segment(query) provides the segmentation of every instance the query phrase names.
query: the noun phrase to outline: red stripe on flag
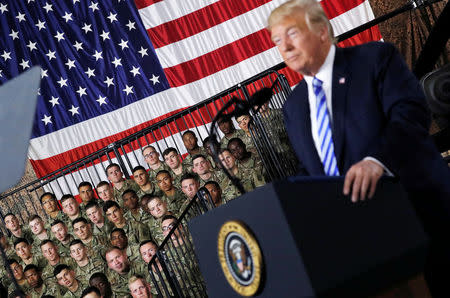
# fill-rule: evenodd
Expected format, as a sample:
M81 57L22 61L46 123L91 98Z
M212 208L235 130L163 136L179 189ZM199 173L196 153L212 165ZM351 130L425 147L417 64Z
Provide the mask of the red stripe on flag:
M134 0L135 4L137 8L137 9L141 9L149 6L154 4L158 2L162 2L164 0Z
M264 29L247 36L232 43L226 45L208 53L186 62L164 69L164 71L169 82L172 87L181 86L198 80L208 76L267 50L274 47L267 30Z
M248 1L219 1L205 7L182 17L149 29L147 31L155 49L159 48L172 43L192 36L217 25L254 9L273 0L254 0Z
M323 0L320 2L327 16L330 20L356 7L365 2L367 1L365 0L342 0L338 1L334 0Z

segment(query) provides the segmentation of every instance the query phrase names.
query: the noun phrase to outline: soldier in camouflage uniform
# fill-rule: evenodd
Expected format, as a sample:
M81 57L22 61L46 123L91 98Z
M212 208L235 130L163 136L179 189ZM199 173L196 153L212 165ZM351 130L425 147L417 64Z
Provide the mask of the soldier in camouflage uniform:
M136 221L129 221L128 223L123 214L123 211L117 203L112 201L107 201L104 206L103 209L106 214L107 218L114 224L115 228L119 228L123 229L128 236L129 243L138 245L141 241L146 240L151 238L150 231L148 227Z
M249 192L255 188L261 186L265 184L264 178L257 173L251 169L243 169L238 166L234 157L228 149L221 149L220 159L225 166L228 171L234 176L240 179L245 191ZM228 178L225 178L221 183L221 187L223 191L223 195L227 201L235 198L241 194Z
M166 163L170 168L171 177L173 178L173 183L175 187L179 187L180 186L180 182L181 176L185 173L190 172L191 168L191 165L181 161L180 157L177 150L172 147L170 147L163 151L163 156Z
M174 186L172 177L170 173L166 170L162 170L157 174L156 178L158 186L163 192L161 198L168 203L168 209L174 213L178 213L183 203L186 198L184 194L180 190Z
M61 220L64 221L68 227L69 233L73 233L72 225L69 223L77 219L82 217L85 215L82 209L80 209L80 206L76 199L70 194L66 194L61 197L61 200L60 200L65 217L65 218Z
M71 265L74 263L70 257L61 257L58 252L57 247L52 240L44 240L41 244L41 250L42 254L47 261L46 265L42 271L41 276L44 281L47 285L57 287L56 281L54 278L53 272L57 265L62 264Z
M130 264L126 252L121 250L117 247L113 247L108 249L105 255L107 263L109 269L106 274L110 283L111 283L113 293L119 297L128 297L129 293L128 285L128 281L131 276L138 274L140 274L138 263Z
M225 149L223 148L227 148L228 142L233 138L237 137L242 138L240 137L245 137L245 132L240 129L236 130L234 126L232 121L231 118L227 117L223 117L218 120L218 125L220 130L224 133L224 137L220 140L220 148Z
M84 284L75 277L75 272L70 266L63 264L59 264L54 270L54 275L59 285L67 290L63 297L64 298L70 298L72 297L77 298L81 297L82 292L87 285L88 284Z
M30 230L32 231L33 235L33 239L32 250L33 254L40 253L40 244L45 240L50 239L50 231L47 231L44 226L44 222L43 221L39 215L34 215L30 217L29 224Z
M47 224L46 222L45 228L50 231L51 223L52 222L59 219L60 220L64 218L64 216L63 212L59 209L58 205L57 200L54 194L49 192L47 192L42 195L41 194L40 200L43 207L48 217Z
M141 188L136 184L134 180L127 180L123 178L123 173L121 169L118 164L112 163L106 167L106 174L109 180L113 185L114 193L114 197L121 207L123 207L122 196L123 192L128 189L134 189L132 190L137 191Z
M205 183L209 181L215 181L219 182L220 181L224 178L224 174L220 171L214 171L211 166L209 160L207 160L205 156L200 154L199 155L195 155L192 159L193 164L193 168L192 171L197 174L199 175L199 179L200 187L204 186Z
M151 298L152 296L150 284L145 280L145 278L139 275L134 275L130 277L128 285L129 285L130 294L131 294L133 298Z
M131 244L128 242L128 238L124 230L119 228L116 228L110 232L110 242L111 246L115 246L125 251L127 255L130 262L138 261L139 257L139 246L136 244Z
M93 274L92 274L90 278L89 279L89 285L94 287L98 289L100 292L101 297L113 297L113 295L110 282L108 280L106 275L102 272L97 272Z
M199 177L197 174L193 173L187 173L182 176L181 181L181 188L186 197L186 198L181 207L179 211L179 212L175 215L180 216L190 202L195 196L197 194L199 187L200 189Z
M160 191L156 189L156 187L150 179L149 175L143 166L137 166L132 170L134 180L140 188L136 193L140 199L143 195L147 194L151 195L160 193Z
M91 275L96 272L104 272L106 264L100 256L96 256L89 258L86 246L85 246L81 240L77 239L72 241L70 245L71 257L75 263L73 267L75 270L75 276L82 284L87 284Z
M234 138L230 140L228 145L228 149L235 158L237 163L240 168L247 170L254 170L259 177L264 177L264 168L261 160L258 155L254 153L247 150L246 146L242 140L238 138Z
M95 200L93 188L91 183L86 181L82 181L78 186L79 195L82 201L80 205L80 208L84 211L87 204Z
M74 232L76 237L81 240L86 247L88 251L88 257L101 257L105 251L107 243L107 239L101 235L93 236L91 226L85 218L79 218L72 222Z
M56 243L58 247L59 254L64 257L69 257L70 255L70 242L74 239L73 235L72 235L68 233L68 229L66 225L63 221L59 220L55 220L51 225L51 231L54 237L57 241Z
M122 196L122 199L124 203L124 207L125 211L124 216L125 217L127 221L131 222L132 221L136 221L142 223L143 223L145 226L150 218L148 214L140 208L139 204L139 200L138 196L134 190L130 189L124 192Z
M8 262L14 277L18 285L20 290L24 293L28 292L30 288L30 287L24 274L22 265L19 264L17 260L13 259L9 259ZM11 295L16 289L14 284L10 283L8 287L8 295Z
M203 140L203 144L204 152L206 152L207 155L206 155L211 164L212 168L215 170L219 170L219 168L214 159L213 152L211 148L211 145L216 147L215 148L216 152L219 152L220 148L220 144L219 144L216 142L212 142L210 137L208 136Z
M109 200L116 201L116 200L114 196L114 190L111 184L105 181L102 181L98 183L96 188L97 192L98 195L100 199L99 204L102 209L104 204L104 203Z
M113 225L110 221L106 219L100 206L95 201L87 204L85 210L86 210L86 214L89 219L92 223L92 235L107 238L109 234L113 227Z
M29 243L25 238L19 238L14 244L15 251L17 256L20 258L19 263L24 267L30 264L34 264L41 270L45 267L46 263L46 261L41 255L35 254L32 253L31 245Z
M176 277L184 295L186 296L207 297L202 286L204 282L202 277L195 257L193 251L189 235L185 234L183 230L179 226L170 234L171 240L164 249L167 258L165 261L169 263L169 270L172 270ZM176 226L178 221L177 218L171 215L165 215L161 221L161 227L163 234L167 237L171 231Z
M42 279L40 270L35 264L30 264L25 267L24 272L25 277L30 287L29 291L26 294L31 298L40 298L45 295L51 295L57 298L61 297L57 288L49 286Z
M170 170L170 168L164 163L159 159L159 154L153 146L150 145L143 148L142 153L146 163L148 164L149 168L149 172L148 172L150 180L150 181L154 181L158 172L162 170Z
M218 182L214 181L209 181L204 185L205 187L208 191L211 197L211 199L215 207L217 207L221 205L226 203L225 199L222 196L222 191Z
M208 156L208 154L204 147L200 147L198 144L198 140L194 132L190 130L188 130L183 133L182 138L185 147L188 153L188 155L184 158L183 162L188 165L192 168L193 166L193 157L200 154L204 156L210 161L211 165L214 165L214 161L213 161L212 157Z
M15 253L15 251L13 245L11 245L6 237L7 236L3 234L1 230L0 231L0 245L3 249L4 250L7 257L8 258L10 258L17 257Z
M29 242L27 243L31 243L33 242L33 238L32 233L28 228L19 224L19 221L15 215L11 213L7 213L4 217L5 227L9 230L11 234L9 240L10 245L12 245L20 238L24 238Z
M159 245L164 240L164 236L161 230L161 218L165 215L173 214L168 210L167 202L156 196L152 196L148 202L148 208L152 216L152 220L148 223L153 238Z
M245 132L245 136L239 137L243 142L248 150L254 154L257 154L257 150L251 136L249 129L249 124L251 120L251 116L248 113L244 112L246 113L236 115L236 123L237 121L239 127ZM227 147L229 150L229 145Z

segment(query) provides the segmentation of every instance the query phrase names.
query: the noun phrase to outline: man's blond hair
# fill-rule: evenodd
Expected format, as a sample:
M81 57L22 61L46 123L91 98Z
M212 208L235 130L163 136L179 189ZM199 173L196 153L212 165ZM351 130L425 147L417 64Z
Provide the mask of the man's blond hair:
M128 284L129 286L135 282L139 280L141 280L144 285L146 285L146 281L143 276L138 275L134 275L130 277L129 280Z
M289 0L272 11L268 19L268 24L267 29L270 30L276 25L281 22L285 18L291 16L291 17L299 13L304 15L305 21L308 28L313 32L318 33L321 27L326 26L328 30L329 39L333 43L335 43L334 32L330 22L327 17L320 3L316 0Z

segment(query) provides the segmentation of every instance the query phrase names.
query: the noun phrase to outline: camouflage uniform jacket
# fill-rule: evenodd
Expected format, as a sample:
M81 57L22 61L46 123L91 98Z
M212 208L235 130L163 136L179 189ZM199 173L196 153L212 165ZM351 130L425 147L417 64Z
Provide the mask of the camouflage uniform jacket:
M264 172L264 168L261 160L257 154L252 153L250 157L246 162L242 162L238 160L236 160L238 167L244 171L255 171L258 178L260 180L264 183L264 175L263 177Z
M191 172L192 168L192 166L190 166L186 163L182 163L182 170L181 174L178 175L173 172L171 168L170 172L173 179L173 183L174 187L179 188L181 187L181 177L186 173L187 173Z
M149 176L151 182L155 181L157 173L162 170L166 170L170 172L170 167L163 162L161 162L159 167L156 169L154 169L150 168L148 172Z
M45 267L47 263L47 260L41 255L35 255L33 254L31 263L29 263L29 264L33 264L35 265L42 271ZM24 264L26 263L21 259L18 260L18 261L23 268L24 269L28 264Z
M65 244L61 242L58 240L54 241L55 245L56 243L58 248L58 253L63 257L70 257L70 242L75 239L73 235L69 234L67 234L69 238L68 242Z
M121 189L116 189L118 188L114 187L113 188L114 197L116 201L121 206L119 207L123 208L123 204L122 195L126 190L131 189L135 191L135 192L139 191L140 188L139 187L135 182L134 180L131 180L125 179L123 185Z
M106 263L102 259L97 257L92 257L94 258L89 258L88 264L82 267L78 266L76 263L74 267L73 266L75 273L76 279L80 281L80 282L84 284L88 284L90 276L96 272L100 272L104 273L106 267Z
M220 170L215 170L217 171L212 171L212 173L209 179L202 179L200 176L200 187L203 187L206 183L210 181L214 181L220 184L220 183L224 178L225 174Z
M161 244L165 237L161 229L161 218L157 219L152 217L152 219L149 223L149 225L152 235L154 241L159 245Z
M11 234L9 240L9 242L10 246L14 247L14 242L18 240L20 238L24 238L30 243L28 244L32 244L34 239L32 232L27 228L26 228L23 226L21 226L22 234L20 237L16 237L15 235Z
M87 250L88 257L95 257L104 259L106 250L109 243L107 242L107 238L105 238L101 236L93 236L92 240L88 243L87 244L85 243Z
M33 236L32 253L35 254L42 254L41 250L40 245L44 240L51 239L50 237L50 233L51 232L47 231L46 232L47 237L46 238L42 240L37 237L34 234Z
M56 213L58 214L53 218L52 217L48 215L47 218L45 225L45 227L47 231L51 231L51 225L54 221L59 220L63 221L64 222L66 218L65 214L60 210Z
M128 238L128 241L129 245L139 245L142 241L151 239L151 236L149 228L143 224L139 222L135 221L128 221L122 229L124 230Z
M93 223L91 223L92 227L92 232L94 236L108 239L110 235L110 233L114 228L114 226L105 216L104 220L104 224L101 229Z
M74 292L69 291L71 290L67 290L63 297L64 298L77 298L81 297L81 295L83 291L87 286L88 285L78 280L78 287L76 291Z
M30 287L26 279L24 279L20 285L18 281L18 283L19 289L23 291L23 293L27 293L30 289ZM12 294L16 289L13 283L11 283L8 288L8 295L12 295Z
M49 286L57 286L57 283L55 278L53 272L56 266L60 264L64 264L69 266L74 269L74 265L76 265L71 257L60 257L60 259L58 263L54 265L54 266L47 262L46 266L44 267L42 271L41 276L44 282Z
M175 193L173 196L169 196L165 194L162 195L161 198L163 201L167 202L167 205L168 209L176 214L178 213L180 209L186 198L185 194L177 188L175 188Z
M225 149L227 148L229 140L230 140L237 137L243 140L246 136L246 132L240 129L235 129L235 130L231 135L230 137L224 136L220 141L220 148Z
M155 186L153 182L150 182L151 186L152 186L149 190L145 191L140 188L139 189L136 193L139 199L141 199L143 195L147 194L150 195L154 195L158 196L161 195L161 191Z
M261 186L265 184L263 177L259 175L252 169L242 169L242 166L238 165L238 172L236 177L240 179L243 186L246 191L250 191L257 187ZM222 189L222 197L227 201L231 200L241 195L239 191L232 183L230 179L227 176L220 185Z
M126 249L126 253L131 264L135 262L138 263L141 263L141 258L139 249L139 245L133 244L129 244Z
M198 154L205 156L210 163L212 167L213 168L217 167L216 166L214 161L212 157L208 155L208 153L205 148L201 147L199 147L199 153L195 154L188 154L183 161L186 164L190 167L192 168L193 166L192 157Z
M27 294L31 298L40 298L45 295L51 295L55 297L56 298L60 298L62 297L59 292L59 290L57 287L53 287L48 285L44 282L42 286L40 291L36 291L35 289L30 288L30 289Z
M136 221L145 224L148 222L151 215L150 215L141 209L139 208L137 213L133 214L130 210L127 210L124 214L124 216L127 221L127 222Z
M140 267L137 263L130 264L130 271L127 273L121 275L114 271L110 269L107 270L106 275L111 285L112 290L114 294L118 297L131 297L128 285L129 278L137 274L142 274Z

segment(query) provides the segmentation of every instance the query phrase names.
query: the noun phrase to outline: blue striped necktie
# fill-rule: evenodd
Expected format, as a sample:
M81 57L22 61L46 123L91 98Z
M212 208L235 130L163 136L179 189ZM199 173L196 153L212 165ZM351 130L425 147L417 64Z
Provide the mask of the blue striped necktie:
M314 91L316 98L316 116L319 141L321 156L321 160L323 165L324 171L327 176L339 176L339 171L337 165L336 157L334 151L334 145L332 137L332 131L330 125L330 118L329 113L327 108L326 99L325 93L322 87L322 81L314 77L312 83Z

